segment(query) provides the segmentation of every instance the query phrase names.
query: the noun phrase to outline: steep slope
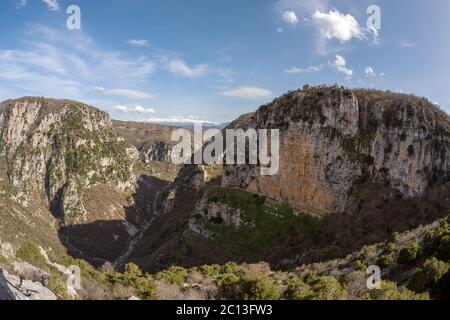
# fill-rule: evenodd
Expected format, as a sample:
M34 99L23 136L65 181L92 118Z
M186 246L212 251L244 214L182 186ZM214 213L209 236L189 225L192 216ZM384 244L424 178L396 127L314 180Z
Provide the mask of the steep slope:
M145 270L159 270L173 264L193 266L209 263L266 261L278 268L342 257L368 244L384 241L395 231L406 231L448 215L450 211L449 187L450 169L450 118L425 99L404 95L367 90L352 90L336 87L305 87L301 90L290 92L252 114L245 115L229 125L229 128L279 129L281 146L280 172L273 176L261 176L257 165L226 166L219 168L189 165L183 167L174 183L164 190L157 204L156 217L129 260L140 264ZM267 224L272 225L271 236L267 236Z
M86 220L86 212L83 199L85 191L91 186L100 184L115 185L122 191L133 191L134 178L132 170L133 158L135 151L114 133L109 116L101 111L73 101L62 101L33 98L25 98L17 100L5 101L0 106L0 146L8 166L8 175L13 185L29 191L45 192L52 212L67 223Z
M1 215L3 232L0 240L17 248L27 240L55 251L60 256L66 251L76 257L85 259L96 265L112 262L120 256L130 240L135 235L151 214L151 206L143 201L143 193L150 201L156 192L148 184L148 179L139 172L139 151L115 132L110 117L100 110L75 101L27 97L16 100L8 100L0 104L0 134L2 189Z
M306 87L302 90L293 91L260 108L254 115L250 127L257 129L281 129L281 162L279 174L272 176L260 176L257 166L226 166L223 182L226 186L243 188L249 191L287 202L297 210L318 215L345 211L353 204L350 198L353 187L361 181L371 181L385 184L398 190L407 196L421 196L428 187L437 182L443 183L450 179L450 118L426 100L404 95L364 90L353 91L335 87Z
M174 144L171 140L172 132L179 128L177 127L154 124L122 121L113 121L114 130L130 144L134 146L139 152L140 163L143 171L147 174L154 176L166 181L173 181L178 174L179 166L173 164L171 160L172 149ZM187 126L185 129L191 130Z

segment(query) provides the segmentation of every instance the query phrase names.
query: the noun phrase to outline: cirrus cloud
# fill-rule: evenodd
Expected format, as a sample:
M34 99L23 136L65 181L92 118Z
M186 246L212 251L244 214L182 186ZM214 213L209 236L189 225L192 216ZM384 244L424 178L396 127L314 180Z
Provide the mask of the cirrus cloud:
M128 44L135 47L150 47L150 45L148 41L143 39L131 39L127 41L127 45Z
M183 77L187 77L191 78L200 77L204 75L208 72L209 68L209 65L205 64L198 65L191 67L184 61L180 59L174 59L168 62L168 70L172 73Z
M373 68L369 66L365 68L365 72L366 76L371 77L375 77L377 76Z
M98 87L94 87L94 90L99 93L127 98L130 99L139 100L143 100L150 99L154 97L154 95L150 93L142 91L127 89L107 89L102 87L96 86Z
M118 105L112 108L117 111L119 111L125 113L133 112L143 114L153 114L157 112L152 108L146 108L142 106L138 105L133 107L130 107L122 105Z
M300 68L293 66L293 67L286 69L285 72L291 74L311 73L313 73L320 72L322 67L320 66L318 67L314 66L310 66L306 68Z
M156 118L156 117L143 120L145 122L155 123L166 124L193 124L214 125L221 125L221 123L217 122L209 121L204 118L202 118L194 116L191 116L187 117L174 117L160 118Z
M273 95L272 94L272 92L266 89L261 88L257 87L252 87L242 86L235 89L227 91L221 92L221 95L230 97L243 98L248 99L265 97Z
M291 25L297 25L299 21L299 20L295 12L293 11L285 11L282 13L282 17L285 22Z
M346 59L342 56L338 55L336 55L336 58L333 64L334 68L339 72L345 75L347 80L351 79L353 75L353 70L348 68Z
M60 8L58 1L59 0L42 0L47 6L49 10L54 11L58 11Z

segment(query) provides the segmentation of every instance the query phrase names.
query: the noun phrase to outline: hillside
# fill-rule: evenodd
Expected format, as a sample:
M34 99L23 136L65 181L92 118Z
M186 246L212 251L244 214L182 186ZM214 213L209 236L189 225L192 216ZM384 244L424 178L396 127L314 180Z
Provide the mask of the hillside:
M343 257L365 245L386 241L394 231L403 232L448 215L450 207L448 193L450 138L449 117L423 98L365 90L350 90L337 87L307 87L287 94L262 107L253 114L246 115L231 124L228 128L272 128L281 130L281 162L279 175L261 177L259 167L250 165L213 168L202 166L185 166L173 184L166 188L157 210L158 216L133 254L131 260L152 271L162 269L173 264L191 266L207 263L223 263L228 261L247 262L267 261L275 268L290 268L296 265ZM245 223L236 223L243 215L247 216ZM269 204L269 217L263 218ZM285 208L281 214L274 208Z
M0 298L26 299L22 292L27 288L35 288L35 298L84 299L128 299L134 296L147 299L448 299L448 218L450 211L450 117L424 98L374 90L352 90L339 87L306 87L289 92L252 113L241 116L224 129L279 129L281 146L280 172L273 176L261 176L259 165L175 165L170 162L173 143L169 140L174 127L111 120L106 113L80 102L29 97L1 102L0 108ZM372 263L382 267L383 282L380 290L368 291L365 285L365 270ZM82 271L82 289L66 287L68 266L78 265ZM22 291L11 285L20 283L20 276L26 279Z
M93 107L75 101L26 97L16 100L8 100L0 104L0 135L2 200L1 205L2 227L1 240L17 246L27 241L32 241L57 251L60 256L65 249L70 254L87 260L96 265L116 261L130 241L152 215L152 198L166 182L150 176L152 170L157 169L162 176L173 176L178 170L168 165L167 172L160 169L167 165L155 159L150 165L143 161L145 154L130 142L116 132L109 115ZM154 139L155 147L166 139ZM149 143L147 149L154 146Z

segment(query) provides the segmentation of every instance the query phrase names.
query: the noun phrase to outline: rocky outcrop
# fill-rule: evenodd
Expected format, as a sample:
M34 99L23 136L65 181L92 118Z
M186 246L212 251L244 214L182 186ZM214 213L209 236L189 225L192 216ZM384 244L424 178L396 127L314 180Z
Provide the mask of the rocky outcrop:
M275 176L262 176L259 165L226 165L217 171L219 178L210 178L211 167L202 165L184 165L174 182L161 192L155 204L155 219L130 257L131 261L138 263L147 270L158 270L174 264L199 265L227 261L268 261L275 266L284 259L295 257L295 263L324 260L332 256L340 257L367 244L386 239L395 231L404 231L448 214L448 192L450 177L450 121L447 115L425 99L412 96L372 90L351 90L339 87L305 87L300 90L289 92L251 114L244 115L229 125L228 129L280 129L280 170ZM212 187L229 196L228 201L209 201L208 191ZM245 216L258 217L255 228L244 226L236 227ZM275 234L261 248L242 250L250 243L259 243L275 230ZM279 204L275 207L257 205L260 198ZM280 223L279 215L288 219L286 224Z
M255 228L255 221L247 221L243 219L241 209L238 209L231 207L225 203L217 202L207 191L197 203L192 217L189 221L189 230L205 238L213 239L215 233L211 231L205 226L205 223L224 226L230 226L237 229L244 227Z
M17 100L9 100L0 104L0 144L1 152L6 159L8 176L13 185L30 192L35 190L46 196L51 210L54 214L66 222L83 221L86 212L83 203L84 192L90 187L97 184L115 185L120 189L129 191L133 189L135 181L132 168L136 150L127 143L113 131L111 120L107 114L92 107L74 101L37 98L24 98Z
M260 108L244 126L256 129L280 129L280 172L273 176L261 176L258 167L250 165L236 166L226 166L222 182L224 186L238 187L256 193L289 203L296 210L318 215L348 210L351 205L352 191L357 184L369 181L382 183L400 190L405 196L420 196L431 184L446 182L450 177L450 122L448 116L426 100L411 96L367 90L354 91L337 87L306 87L301 90L291 92Z
M40 282L35 282L18 277L9 273L5 270L0 267L0 301L3 300L57 300L56 295L48 289Z
M171 163L171 158L173 145L165 143L166 142L161 141L151 145L145 145L142 147L141 154L143 158L144 163L148 163L151 161L155 161Z

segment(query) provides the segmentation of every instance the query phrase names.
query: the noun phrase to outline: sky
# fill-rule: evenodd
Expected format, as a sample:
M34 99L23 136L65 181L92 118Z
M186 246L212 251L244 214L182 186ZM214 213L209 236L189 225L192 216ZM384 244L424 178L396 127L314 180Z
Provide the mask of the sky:
M29 95L73 99L98 107L116 119L155 122L191 122L222 123L230 121L244 113L253 111L289 90L294 90L304 85L337 84L352 88L357 87L374 88L414 94L425 97L450 112L450 38L448 34L450 27L450 1L442 0L244 0L1 0L0 8L0 101ZM80 9L80 28L68 28L67 21L74 23L73 4ZM375 5L380 11L368 10Z

